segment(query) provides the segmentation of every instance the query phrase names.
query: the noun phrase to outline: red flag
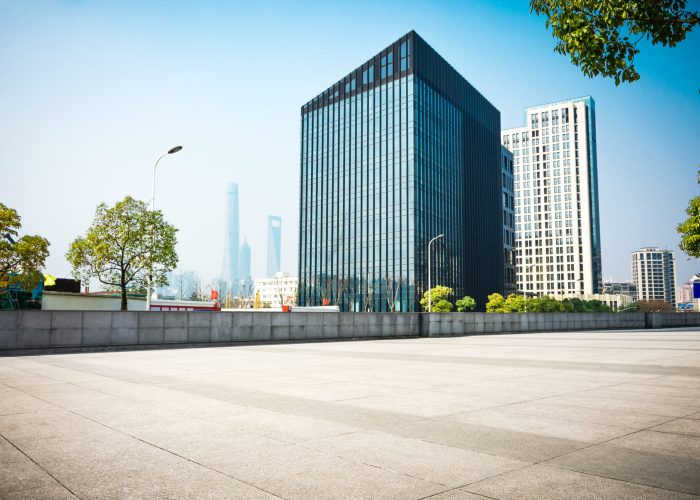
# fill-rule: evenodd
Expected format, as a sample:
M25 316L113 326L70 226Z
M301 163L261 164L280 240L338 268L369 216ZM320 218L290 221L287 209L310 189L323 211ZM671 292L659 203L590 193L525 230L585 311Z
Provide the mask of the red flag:
M215 300L217 299L219 295L218 291L212 289L211 294L211 300Z

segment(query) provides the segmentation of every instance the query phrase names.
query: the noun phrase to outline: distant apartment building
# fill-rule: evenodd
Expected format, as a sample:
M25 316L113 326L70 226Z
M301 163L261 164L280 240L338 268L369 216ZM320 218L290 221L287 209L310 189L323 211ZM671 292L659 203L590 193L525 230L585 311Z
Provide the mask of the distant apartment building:
M258 279L255 280L255 295L259 294L260 299L264 307L280 307L283 305L293 305L296 299L299 280L297 276L293 276L286 273L279 272L274 276L270 278Z
M327 302L346 311L420 311L419 301L428 288L428 245L433 238L443 235L431 247L431 286L442 285L453 288L457 298L470 294L482 309L489 293L504 291L503 214L499 139L500 112L415 32L411 31L348 73L301 108L301 165L299 255L300 305L315 306Z
M639 301L663 301L675 308L676 304L676 288L675 259L672 251L651 247L647 247L632 253L632 272L633 280L636 286Z
M676 288L676 301L678 304L683 303L693 303L693 282L694 281L690 280L680 285Z
M597 168L595 102L590 96L525 108L526 126L502 130L502 144L512 152L514 165L516 268L518 291L530 295L578 296L601 292L602 284Z
M633 302L637 301L637 288L634 282L604 282L603 285L603 294L622 295L629 296Z
M501 145L502 194L503 200L503 231L504 253L504 293L506 296L517 292L515 258L514 252L515 242L514 192L513 159L512 153Z
M268 220L267 249L267 272L266 274L268 278L273 277L281 270L281 225L282 221L281 217L269 215Z
M700 310L700 300L695 297L694 288L700 287L700 275L694 275L691 279L676 288L676 303L679 310L693 310L697 311Z

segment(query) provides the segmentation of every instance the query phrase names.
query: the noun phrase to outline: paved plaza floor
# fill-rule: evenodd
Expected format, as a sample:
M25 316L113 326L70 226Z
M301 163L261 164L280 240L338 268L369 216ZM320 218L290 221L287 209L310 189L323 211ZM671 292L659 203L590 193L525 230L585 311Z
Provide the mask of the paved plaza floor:
M0 358L0 498L256 498L317 499L327 498L474 499L612 498L616 499L693 498L700 493L700 330L553 333L225 347L69 354Z

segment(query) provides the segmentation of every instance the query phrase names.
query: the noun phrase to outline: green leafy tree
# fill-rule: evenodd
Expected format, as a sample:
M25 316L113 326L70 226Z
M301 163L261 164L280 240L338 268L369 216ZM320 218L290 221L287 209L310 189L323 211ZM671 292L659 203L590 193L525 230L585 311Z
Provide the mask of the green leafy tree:
M522 295L510 294L506 299L503 305L503 312L510 313L520 313L526 311L525 306L525 299Z
M34 235L25 235L18 237L21 226L21 218L15 210L0 203L0 290L13 287L25 289L32 289L43 279L42 270L49 253L48 249L50 244L46 238Z
M454 295L454 291L452 288L438 285L430 290L432 308L432 312L451 312L453 307L450 298ZM423 298L419 301L424 311L428 311L428 291L425 291Z
M152 273L152 284L156 286L167 286L166 273L175 268L178 260L175 249L177 229L165 221L160 211L150 211L145 203L127 196L124 200L116 203L114 207L109 207L103 203L98 205L93 222L85 236L76 238L71 244L66 258L73 267L73 275L88 281L94 277L103 284L119 290L121 294L121 310L127 310L127 290L145 290L149 273Z
M504 307L505 303L504 297L499 293L494 293L489 295L487 299L486 310L487 313L501 313L506 312Z
M613 312L612 309L601 301L596 299L588 301L588 305L591 311L596 313Z
M466 296L461 299L457 300L455 304L457 312L467 312L474 311L476 307L476 302L471 296Z
M614 78L616 86L623 82L633 82L641 78L634 65L634 57L639 53L638 42L648 40L653 44L674 47L685 39L687 35L700 21L698 13L687 9L687 0L530 0L531 12L547 17L546 27L552 29L552 34L558 41L555 47L555 52L569 56L574 64L580 67L585 75L591 77L598 75Z
M576 312L575 309L574 303L568 298L566 298L561 301L561 312Z
M700 258L700 195L691 199L686 210L688 217L685 221L678 225L677 230L681 236L680 249L692 258ZM700 171L697 178L700 185Z

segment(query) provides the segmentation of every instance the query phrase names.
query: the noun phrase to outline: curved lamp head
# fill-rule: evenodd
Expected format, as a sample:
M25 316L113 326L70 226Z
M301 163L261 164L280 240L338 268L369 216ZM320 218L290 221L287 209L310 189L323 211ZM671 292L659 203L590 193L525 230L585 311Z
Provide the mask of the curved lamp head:
M173 154L179 152L181 149L182 151L182 146L176 146L168 150L167 154Z

